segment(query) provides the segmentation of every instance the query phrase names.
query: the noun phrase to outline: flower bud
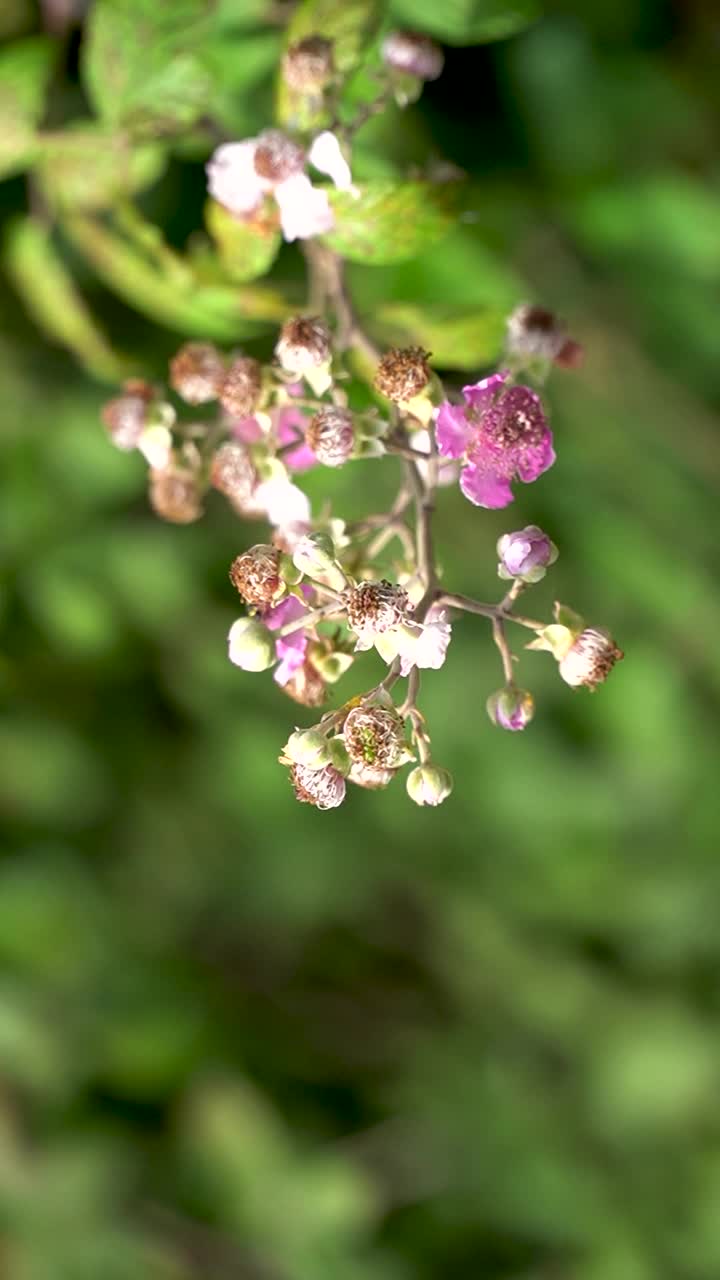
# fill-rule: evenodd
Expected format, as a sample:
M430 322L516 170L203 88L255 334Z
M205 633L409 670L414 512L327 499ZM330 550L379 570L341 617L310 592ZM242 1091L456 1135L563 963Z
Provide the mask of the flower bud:
M374 386L382 394L395 403L406 403L418 395L427 385L432 374L428 362L429 353L420 347L392 348L381 358L374 380Z
M230 579L242 598L250 605L266 607L272 604L285 588L279 573L281 552L276 548L266 544L257 544L235 558L229 570Z
M369 765L396 768L408 757L404 734L404 722L394 709L371 705L361 705L354 708L348 713L343 726L343 738L350 757L354 762L362 762Z
M104 405L101 411L102 420L115 447L123 451L129 451L137 447L141 435L149 423L151 405L156 397L155 389L141 378L125 381L123 388L123 394L112 399Z
M330 762L331 756L327 737L321 732L314 728L302 730L296 730L290 737L284 748L284 753L291 762L305 766L312 769L320 769Z
M435 806L439 805L451 794L453 787L453 780L450 771L430 763L415 767L408 775L406 785L408 794L415 803L422 806L426 805Z
M347 618L349 627L359 636L358 645L362 648L370 647L374 642L375 637L395 628L405 621L411 609L407 593L404 589L383 579L379 582L365 581L348 590L346 597Z
M202 342L188 342L182 346L170 362L170 384L180 397L190 404L195 405L212 401L217 399L225 374L225 366L221 354L212 343Z
M250 417L257 406L262 386L261 364L255 359L247 356L237 356L231 362L220 385L218 397L224 410L233 417Z
M586 628L576 639L559 663L559 672L564 681L574 687L584 686L592 690L605 680L617 661L622 659L624 655L608 632L600 629Z
M491 721L499 727L511 731L523 730L534 716L534 701L532 695L527 691L518 689L513 686L507 686L492 694L487 700L486 707Z
M382 46L382 55L384 63L396 71L410 75L424 81L433 81L441 75L444 64L444 56L441 48L430 38L422 34L410 31L392 31L386 37Z
M384 789L395 777L397 770L383 766L367 764L363 761L353 761L348 776L348 781L365 789L374 790Z
M162 518L171 523L184 524L193 522L201 517L203 511L197 477L194 471L171 465L162 469L151 469L149 475L149 500L155 512Z
M293 565L311 578L321 580L332 588L341 591L347 587L347 579L337 560L332 539L325 533L318 532L300 537L292 554Z
M315 770L302 765L294 764L290 770L290 777L298 802L311 804L321 810L327 810L337 807L343 802L346 792L345 779L339 771L331 765Z
M290 318L283 326L275 350L276 355L283 370L292 375L304 375L314 369L319 369L329 361L331 356L331 337L328 327L320 317L299 317Z
M282 58L282 74L287 85L298 93L312 95L320 93L332 79L334 69L333 62L333 43L321 35L311 35L290 46Z
M503 535L497 542L497 551L500 561L498 568L499 576L504 579L516 578L527 583L536 583L545 576L546 568L558 558L558 549L540 528L530 525L522 530Z
M306 442L313 451L321 464L330 467L340 467L348 460L353 451L355 440L354 433L353 416L349 410L334 406L328 406L319 410L310 421L306 434Z
M231 661L245 671L254 672L262 671L272 666L276 659L275 645L271 633L259 620L251 618L241 618L232 625L228 637L228 653Z
M246 446L237 441L226 441L216 451L213 457L211 467L211 485L234 502L245 504L250 501L258 482L258 476Z

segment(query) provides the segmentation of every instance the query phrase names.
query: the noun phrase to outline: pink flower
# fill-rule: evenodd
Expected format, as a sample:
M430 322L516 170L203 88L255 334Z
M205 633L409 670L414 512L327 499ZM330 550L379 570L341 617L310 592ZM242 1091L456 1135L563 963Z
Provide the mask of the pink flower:
M274 679L281 686L286 684L304 663L308 644L308 637L304 630L300 629L275 640L275 649L279 664L274 673ZM265 611L262 616L263 623L271 631L278 630L287 624L301 619L308 611L306 605L296 596L288 596L278 604ZM311 592L304 586L303 593L307 599Z
M256 138L225 144L216 149L206 167L210 195L237 217L248 217L258 209L267 195L273 196L278 205L283 236L288 241L308 238L331 231L334 219L325 188L314 187L304 170L307 160L322 173L328 175L338 189L351 189L350 170L334 134L326 130L316 137L306 155L303 149L279 130L268 129Z
M458 406L446 401L439 408L436 423L436 436L439 452L445 457L462 459L464 464L460 475L460 487L467 498L476 505L488 508L502 508L512 501L511 481L517 478L525 483L534 481L555 462L552 437L539 396L529 388L519 385L506 386L509 374L503 371L462 389L466 404Z

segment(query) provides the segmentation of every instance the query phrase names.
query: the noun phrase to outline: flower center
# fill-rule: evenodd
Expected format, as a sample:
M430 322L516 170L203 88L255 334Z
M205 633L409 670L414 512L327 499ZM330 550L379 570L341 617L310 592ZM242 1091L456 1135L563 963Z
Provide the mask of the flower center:
M254 154L254 167L257 174L262 178L274 183L279 183L303 170L305 159L303 149L278 130L267 130L260 135Z

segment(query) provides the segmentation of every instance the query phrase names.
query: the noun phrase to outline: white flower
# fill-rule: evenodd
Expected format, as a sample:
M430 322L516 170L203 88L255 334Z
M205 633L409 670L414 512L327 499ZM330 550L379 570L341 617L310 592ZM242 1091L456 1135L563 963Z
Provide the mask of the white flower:
M391 663L396 657L400 658L401 676L406 677L414 666L423 669L439 669L444 664L451 637L452 628L444 609L431 608L424 623L409 621L374 639L375 647L386 662Z
M253 494L253 500L262 510L271 524L278 528L296 525L309 525L311 517L311 506L306 494L298 487L282 476L274 477L258 484Z
M335 224L326 189L314 187L304 170L307 159L320 172L328 175L338 189L352 190L350 169L334 134L325 130L314 139L307 156L299 146L277 130L267 130L256 138L223 145L216 149L206 167L209 194L236 216L248 216L258 208L266 195L273 195L279 208L282 232L286 240L304 239L330 231Z

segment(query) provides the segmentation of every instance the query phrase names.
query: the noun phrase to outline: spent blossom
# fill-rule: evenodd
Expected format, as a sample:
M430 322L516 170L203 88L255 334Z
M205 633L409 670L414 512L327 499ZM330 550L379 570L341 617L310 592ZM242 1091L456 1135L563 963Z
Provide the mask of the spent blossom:
M539 396L527 386L508 385L509 373L501 371L463 389L464 405L456 405L444 400L439 409L436 421L437 450L444 456L464 460L459 482L462 492L473 504L487 508L502 508L514 500L510 484L515 478L530 484L555 462L552 437Z

